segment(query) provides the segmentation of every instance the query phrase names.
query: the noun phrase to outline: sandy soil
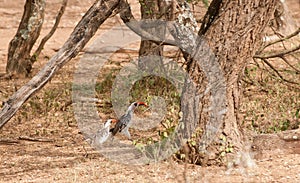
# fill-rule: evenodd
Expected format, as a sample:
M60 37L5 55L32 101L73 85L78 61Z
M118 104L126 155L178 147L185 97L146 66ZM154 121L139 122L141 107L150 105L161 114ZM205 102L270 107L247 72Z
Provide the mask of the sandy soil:
M129 166L110 161L102 156L85 141L78 128L68 101L60 101L66 106L62 110L50 109L45 113L40 114L37 112L25 110L33 103L27 102L22 109L0 132L0 182L7 182L286 182L300 182L300 147L299 143L290 144L283 141L279 146L274 135L269 142L275 144L269 149L259 150L249 153L255 158L251 167L245 167L242 161L247 161L247 155L242 154L241 162L238 166L220 167L204 167L176 162L171 158L159 163L140 166ZM90 0L83 1L75 0L70 0L64 16L60 25L56 32L46 45L39 62L34 65L33 73L37 72L56 51L60 48L84 13L94 1ZM23 11L23 2L16 1L0 0L0 14L1 18L0 25L0 75L5 74L5 69L8 45L15 33ZM81 59L81 54L68 63L52 80L45 88L33 97L37 101L42 98L47 90L60 87L67 91L71 88L65 84L67 80L71 81L75 64ZM9 80L0 79L0 101L4 100L29 79ZM60 0L52 0L47 6L44 28L41 35L45 35L51 28L56 11L60 5ZM113 17L102 26L95 37L112 26L122 23L117 17ZM297 0L293 0L294 8L300 7ZM42 141L32 141L23 137L31 137ZM138 5L133 4L133 10L138 13ZM299 12L295 16L300 17ZM61 95L68 95L67 92Z

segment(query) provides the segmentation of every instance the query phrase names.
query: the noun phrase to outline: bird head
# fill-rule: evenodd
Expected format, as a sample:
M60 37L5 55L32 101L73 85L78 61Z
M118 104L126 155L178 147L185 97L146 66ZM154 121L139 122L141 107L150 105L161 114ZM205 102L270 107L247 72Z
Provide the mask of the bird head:
M110 127L110 126L112 123L116 123L117 121L117 119L109 119L105 122L104 126L105 128Z
M143 106L148 107L147 103L143 102L135 102L137 106L141 105L145 105Z
M138 106L143 105L147 107L148 105L144 102L134 102L129 106L128 110L131 111L135 110Z
M144 102L133 102L129 107L127 110L127 113L132 113L139 105L143 105L147 107L148 105Z

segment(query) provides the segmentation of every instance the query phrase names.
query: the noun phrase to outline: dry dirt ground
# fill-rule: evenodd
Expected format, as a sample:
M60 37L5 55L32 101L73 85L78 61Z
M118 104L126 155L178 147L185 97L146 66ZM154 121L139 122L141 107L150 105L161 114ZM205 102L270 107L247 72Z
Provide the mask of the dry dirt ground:
M281 141L272 135L267 142L275 144L270 148L256 153L253 166L249 168L243 166L242 162L237 167L203 167L195 165L187 165L175 161L171 158L159 163L140 166L129 166L110 161L91 148L80 133L73 115L71 104L71 85L75 64L81 59L82 54L71 61L40 91L30 100L26 102L20 111L5 126L0 132L0 182L7 182L286 182L300 182L300 147L299 143ZM46 45L40 59L34 66L33 74L37 72L46 62L62 45L67 39L73 28L93 1L70 0L60 25L55 34ZM19 21L22 15L24 1L0 0L0 14L1 18L0 25L0 75L5 74L5 69L8 44L16 32ZM6 80L1 78L0 83L0 101L3 101L29 79L22 79ZM45 35L51 28L57 10L61 1L53 0L47 6L44 28L41 35ZM113 25L120 24L120 20L115 16L103 25L95 37ZM295 9L300 9L299 1L295 0L293 4ZM134 11L138 12L138 6L133 4ZM111 117L104 114L100 114L102 118ZM265 138L260 144L266 143ZM297 17L300 18L298 11ZM299 132L296 136L300 137Z

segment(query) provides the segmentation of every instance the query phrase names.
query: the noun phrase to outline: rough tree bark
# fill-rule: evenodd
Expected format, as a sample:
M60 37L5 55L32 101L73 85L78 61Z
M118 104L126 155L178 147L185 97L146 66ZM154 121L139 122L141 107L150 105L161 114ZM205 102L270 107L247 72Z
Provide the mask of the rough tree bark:
M81 20L77 25L74 30L71 34L69 38L62 47L49 61L44 68L25 85L22 87L7 100L4 104L0 112L0 130L6 122L13 117L13 116L25 101L32 95L43 87L54 75L60 68L79 53L86 44L92 37L96 32L101 24L107 19L118 6L119 2L118 0L97 0L93 5L86 13Z
M192 92L186 87L181 100L182 110L187 111L183 113L184 121L196 122L194 124L187 124L185 131L190 132L198 125L202 128L203 134L198 142L199 146L196 150L198 152L197 163L206 165L213 164L224 164L240 152L247 151L247 149L242 129L240 125L240 120L238 111L242 88L240 88L239 82L243 74L244 69L251 59L262 40L263 33L275 10L277 0L259 1L260 0L248 1L213 0L204 19L204 21L198 34L203 38L196 41L193 39L192 32L185 28L181 29L181 25L174 25L169 28L175 39L176 43L167 40L161 44L168 43L176 45L180 45L182 50L189 50L187 54L187 58L193 58L188 63L188 70L189 74L196 83L198 94ZM214 132L215 128L215 124L211 125L209 119L215 118L209 114L213 109L210 108L211 103L210 96L214 92L219 92L213 89L208 90L208 83L215 83L222 88L220 81L216 80L218 74L224 75L225 79L222 84L226 85L226 114L222 120L213 120L218 123L218 131ZM126 11L121 12L121 18L133 31L146 38L159 42L160 39L155 35L150 35L143 31L132 15L129 7ZM216 65L211 65L210 60L218 62L214 64L220 65L222 73L212 73L209 82L207 78L209 71L204 72L196 61L207 62L206 66L213 67ZM209 50L205 46L206 39L211 49L214 53L216 57L212 56ZM213 143L204 142L209 138L213 139ZM187 138L192 134L186 134ZM212 126L212 130L207 128ZM195 119L200 119L199 121L195 121ZM196 100L188 100L192 98ZM225 111L218 111L222 113Z
M24 11L19 27L15 36L11 41L9 45L8 53L8 57L6 69L8 76L17 75L22 75L27 76L30 71L32 67L32 63L30 60L30 53L33 46L40 34L44 19L45 5L45 0L27 0L24 7Z
M37 61L37 57L38 58L46 43L52 36L55 32L60 22L62 15L63 15L67 5L68 0L63 0L61 7L56 17L55 23L54 24L49 33L42 39L40 44L36 50L31 57L30 60L32 64Z
M249 1L213 0L211 6L206 16L205 21L199 34L205 38L214 52L225 77L227 104L227 111L224 120L220 121L221 125L218 134L226 138L215 139L214 143L206 147L207 154L200 158L200 162L206 164L212 164L218 159L224 150L220 150L220 144L226 148L230 146L237 151L243 150L243 137L238 114L239 102L240 97L242 97L239 82L245 67L259 45L261 41L263 31L272 16L274 12L277 0L269 0L263 1L257 0ZM93 35L101 24L111 15L113 10L120 4L118 0L99 1L93 5L78 24L68 40L55 56L52 57L47 65L27 84L21 88L5 103L0 113L0 127L2 127L15 113L24 102L35 92L42 88L58 69L62 67L66 62L75 57ZM194 96L200 100L196 105L196 108L192 108L187 115L191 114L201 116L199 121L195 122L205 130L207 120L209 116L207 108L209 101L209 92L204 96L200 97ZM207 90L207 82L206 77L208 73L204 73L196 62L198 60L191 60L188 71L197 85L200 94ZM200 59L201 45L203 42L199 41L196 46L192 48L194 54L192 58ZM125 23L132 21L132 16L121 12L121 17ZM159 38L154 38L155 42L161 42ZM128 5L125 1L123 4ZM132 25L128 25L132 29ZM191 118L194 116L186 116ZM211 55L206 55L211 58ZM171 44L175 42L170 41ZM147 35L147 33L142 34Z
M239 116L239 102L242 95L242 89L239 83L245 67L249 62L260 44L262 40L264 30L273 14L276 7L277 0L272 0L262 1L258 0L248 1L239 1L223 0L224 1L213 0L205 17L204 22L198 35L204 37L209 43L217 58L225 77L226 83L227 111L225 117L214 141L206 150L210 155L204 158L200 158L200 162L206 164L214 164L219 159L222 163L226 162L226 157L232 158L229 156L223 156L224 153L231 154L232 149L236 152L246 150L244 140L243 131L240 124L241 120ZM204 90L206 81L202 76L204 76L196 61L192 60L189 67L189 73L198 84L200 92ZM203 111L208 102L207 97L203 97L200 101L200 111L201 118L200 123L203 129L208 117L207 111Z
M140 5L141 17L144 22L145 20L145 25L147 25L147 21L148 22L152 20L171 20L173 11L171 6L164 0L160 1L152 0L141 0L139 1ZM157 43L147 40L143 40L143 37L140 44L139 55L139 57L143 57L151 55L162 56L163 56L163 46ZM163 68L163 61L157 57L159 59L140 59L138 63L139 68L143 70L147 69L151 70L150 66L156 66L158 63L160 66L160 68ZM155 34L163 40L165 35L166 30L164 25L159 25L158 23L154 23L155 26L151 27L144 27L144 31L145 30L151 34Z

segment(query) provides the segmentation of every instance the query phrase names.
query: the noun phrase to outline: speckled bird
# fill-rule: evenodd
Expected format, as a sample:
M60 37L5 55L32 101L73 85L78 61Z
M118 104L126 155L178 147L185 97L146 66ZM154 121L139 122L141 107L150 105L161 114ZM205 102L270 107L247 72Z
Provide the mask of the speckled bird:
M103 144L106 140L107 142L107 140L111 134L110 130L111 124L117 122L117 120L115 119L109 119L104 123L104 127L98 130L94 136L93 140L93 144L99 144L97 145Z
M147 107L147 104L144 102L133 102L128 108L125 114L121 116L119 120L117 122L115 126L115 127L110 130L112 132L112 136L115 136L119 131L119 133L121 132L122 133L130 139L131 139L131 136L128 130L131 124L132 116L133 118L134 111L138 106L143 105Z

